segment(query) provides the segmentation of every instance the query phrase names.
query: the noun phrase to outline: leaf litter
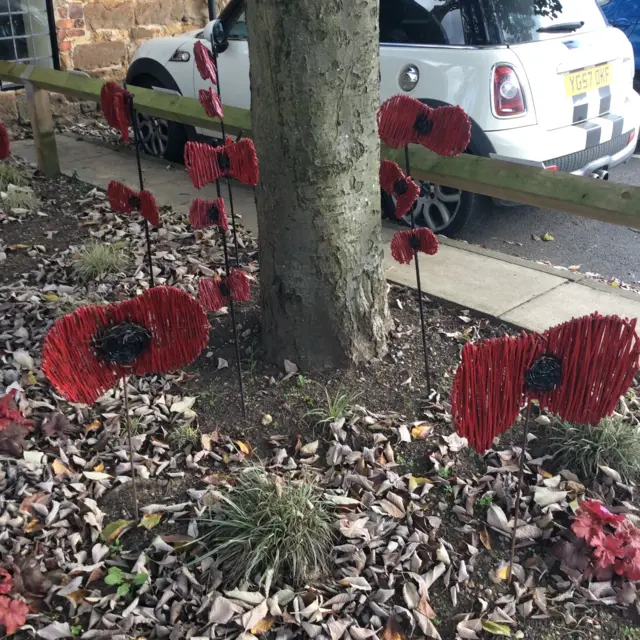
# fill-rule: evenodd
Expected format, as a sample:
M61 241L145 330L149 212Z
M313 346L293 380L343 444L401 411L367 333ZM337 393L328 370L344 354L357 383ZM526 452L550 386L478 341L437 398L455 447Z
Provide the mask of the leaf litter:
M466 441L451 432L449 406L445 397L434 397L425 404L424 420L410 424L398 412L374 413L359 405L311 439L302 435L295 444L274 437L265 467L290 482L310 478L336 510L332 577L295 591L286 584L250 583L225 591L212 558L194 562L199 518L210 504L233 487L233 476L255 463L253 442L217 432L203 435L198 443L175 452L166 442L172 427L199 420L199 405L192 394L179 392L189 374L156 376L128 381L132 415L139 425L134 440L134 470L141 481L167 486L182 482L187 500L158 495L143 505L141 522L132 521L127 504L131 467L123 438L121 386L109 392L91 408L66 403L53 392L39 372L39 348L48 325L61 314L61 307L123 299L146 287L143 235L138 221L111 213L102 192L94 189L81 193L80 220L99 241L127 239L135 268L132 278L115 277L80 285L73 279L71 265L79 244L38 256L19 281L2 287L0 330L3 340L2 374L5 390L15 389L15 414L0 432L0 548L3 594L10 583L17 605L0 600L0 619L9 632L27 622L27 632L49 640L77 636L85 639L138 637L275 638L454 638L521 637L527 622L553 617L575 625L590 605L636 608L636 587L609 579L582 585L568 562L552 560L544 548L565 538L575 502L588 491L570 474L547 474L544 460L528 460L521 520L513 522L518 447L496 447L471 471L459 463L467 454ZM153 245L157 281L176 284L195 294L198 276L222 272L223 256L212 232L195 244L184 218L165 210L165 223ZM605 467L594 491L634 513L633 486L624 485L615 470ZM441 330L442 339L456 344L478 336L477 320L464 315L465 333ZM508 585L505 562L509 537L516 526L519 552L512 585ZM402 454L418 446L424 461L421 476L403 468ZM119 503L123 518L108 519L104 503L110 495ZM241 230L247 260L255 259L255 242ZM628 416L638 423L639 406L625 406ZM396 365L403 361L401 346L389 354ZM394 339L399 346L406 337L396 324ZM286 377L298 373L297 365L284 364Z

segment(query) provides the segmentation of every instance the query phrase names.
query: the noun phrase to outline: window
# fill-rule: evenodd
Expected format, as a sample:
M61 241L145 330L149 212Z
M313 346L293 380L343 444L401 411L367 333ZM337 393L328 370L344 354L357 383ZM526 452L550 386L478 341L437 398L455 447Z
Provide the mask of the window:
M238 18L238 19L233 22L229 28L227 35L228 40L247 40L247 29L245 16L245 12L243 11Z
M380 39L382 43L445 46L486 44L486 34L478 0L380 0Z
M53 67L52 42L49 26L49 15L46 0L0 0L0 59L35 64L42 66Z

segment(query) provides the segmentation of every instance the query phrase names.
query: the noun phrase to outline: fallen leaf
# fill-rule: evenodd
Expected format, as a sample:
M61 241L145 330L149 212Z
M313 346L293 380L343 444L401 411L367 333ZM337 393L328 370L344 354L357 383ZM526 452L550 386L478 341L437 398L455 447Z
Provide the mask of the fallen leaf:
M220 357L218 358L218 362L217 369L220 370L226 368L228 368L228 361L225 359Z
M495 575L498 580L507 580L509 576L509 563L505 562L500 565L496 570Z
M263 600L263 602L244 614L242 617L242 624L246 632L260 623L268 614L268 605L266 600Z
M308 456L315 455L318 449L319 445L319 440L314 441L309 443L301 447L299 451L301 455Z
M273 423L273 417L269 414L264 414L261 420L261 424L264 426L267 426Z
M545 487L536 487L534 496L534 500L539 506L544 507L559 503L563 501L566 498L567 492L565 491L552 490Z
M298 368L296 364L286 359L284 361L284 369L286 374L292 375L298 373Z
M487 521L489 525L493 527L501 530L506 532L510 531L508 524L508 519L502 508L496 505L491 505L487 512Z
M149 514L144 514L138 526L150 530L157 526L160 522L162 518L162 513L151 513Z
M52 292L48 292L50 293L46 293L43 295L43 299L48 302L55 302L59 301L59 297L56 293Z
M53 471L56 476L72 476L72 471L62 463L59 459L55 459L52 464Z
M46 505L51 501L51 495L43 492L39 492L32 495L25 497L22 502L19 508L19 511L26 513L37 515L37 511L33 508L33 504Z
M480 540L483 545L487 550L491 551L492 549L491 540L488 531L485 526L479 533Z
M74 430L66 416L61 413L57 412L49 415L43 421L41 428L42 433L47 437L68 437Z
M549 242L554 241L554 237L548 233L546 233L542 236L542 240L546 242Z
M244 442L239 440L235 440L234 442L238 447L243 455L248 456L251 454L251 450L250 445Z
M33 358L26 350L20 349L13 352L13 358L16 364L17 364L24 369L29 370L35 370L35 362Z
M86 433L90 433L90 432L99 430L101 427L101 423L99 419L94 419L90 424L86 426L85 431Z
M493 635L507 637L511 637L511 631L509 627L503 624L499 624L495 622L488 620L482 620L482 626L483 630Z
M268 632L271 628L273 624L274 620L272 616L267 616L260 621L253 627L251 628L250 632L255 635L261 635L264 633Z
M185 413L191 410L196 401L196 397L184 397L181 401L173 403L170 408L170 411L174 413Z
M541 241L541 237L534 234L532 234L532 239L537 242Z
M607 466L603 465L598 465L600 470L607 476L615 481L615 482L622 483L622 478L619 472Z
M103 462L98 463L93 469L94 472L103 472L105 467L105 466Z
M24 439L29 432L29 430L26 426L18 424L17 422L10 422L7 426L0 430L0 452L17 458L22 455L24 447Z
M415 439L426 439L431 433L433 429L433 425L421 425L411 428L411 436Z
M403 632L397 619L394 615L390 615L387 621L387 625L381 635L381 640L407 640L407 636Z
M86 471L82 473L87 479L97 481L106 480L112 478L111 475L103 472L91 471Z
M101 536L104 541L111 542L118 538L135 523L135 521L121 519L105 526L102 532Z
M29 612L29 607L20 600L10 599L6 596L0 596L0 624L4 626L6 636L11 636L26 623L26 616Z

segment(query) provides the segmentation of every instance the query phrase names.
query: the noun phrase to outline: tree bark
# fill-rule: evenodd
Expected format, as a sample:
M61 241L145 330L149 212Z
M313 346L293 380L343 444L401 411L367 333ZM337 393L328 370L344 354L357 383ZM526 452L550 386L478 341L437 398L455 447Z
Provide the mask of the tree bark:
M257 196L263 341L269 358L280 365L286 357L305 369L327 369L365 361L385 353L388 310L382 260L379 178L380 149L375 115L379 104L378 0L247 0L247 19L251 68L252 130L259 159L261 176Z

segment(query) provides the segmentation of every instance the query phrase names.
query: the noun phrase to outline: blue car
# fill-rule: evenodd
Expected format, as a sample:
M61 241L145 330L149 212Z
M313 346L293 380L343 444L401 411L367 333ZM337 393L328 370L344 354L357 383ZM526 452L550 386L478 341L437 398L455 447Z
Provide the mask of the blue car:
M623 31L627 36L632 44L635 58L636 80L640 80L640 0L599 0L599 3L609 23Z

